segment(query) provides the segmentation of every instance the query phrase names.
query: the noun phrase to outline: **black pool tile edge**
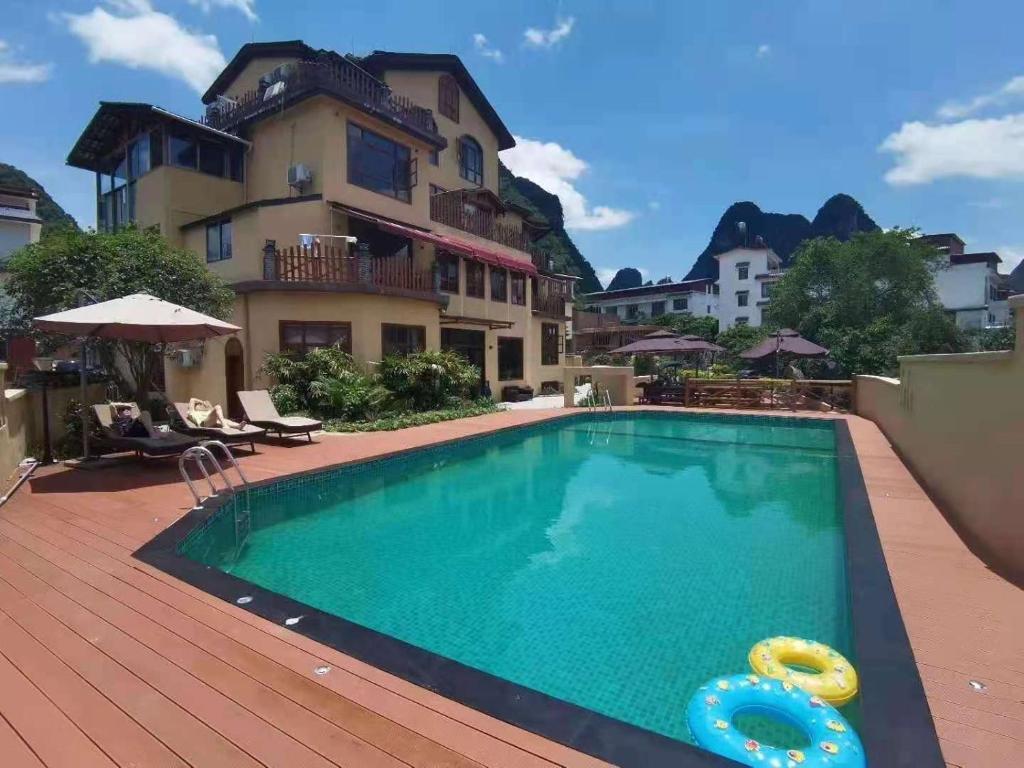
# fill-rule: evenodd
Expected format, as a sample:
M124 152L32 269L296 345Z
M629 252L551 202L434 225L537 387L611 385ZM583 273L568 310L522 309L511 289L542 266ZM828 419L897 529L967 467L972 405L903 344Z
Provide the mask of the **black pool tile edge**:
M836 420L835 426L839 484L843 507L848 591L853 629L853 641L860 684L862 723L860 734L871 768L941 768L945 766L932 717L892 584L856 450L846 420Z
M136 559L280 626L290 617L304 617L289 629L421 687L550 740L624 768L726 768L740 764L694 746L615 719L503 679L338 617L179 555L178 547L191 532L209 520L227 500L213 497L191 511L132 554ZM944 764L922 685L892 586L856 452L845 419L826 420L835 427L840 492L843 503L849 597L862 701L862 737L870 768L941 768ZM475 440L511 430L527 430L596 414L571 413L522 425L514 425L340 464L307 470L251 484L255 487L357 464L430 449L465 440ZM753 414L738 418L822 423L821 419ZM653 413L669 417L704 416L700 414L637 411L613 413L612 419L636 413ZM246 595L252 601L240 606L236 601ZM681 717L689 699L680 698ZM729 420L734 414L706 414Z

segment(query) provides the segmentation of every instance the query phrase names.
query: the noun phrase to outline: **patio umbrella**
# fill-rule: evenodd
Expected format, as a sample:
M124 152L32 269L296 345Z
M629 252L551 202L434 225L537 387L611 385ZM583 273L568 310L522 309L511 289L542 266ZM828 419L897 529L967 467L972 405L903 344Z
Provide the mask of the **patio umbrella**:
M78 337L93 337L159 344L206 339L241 331L239 327L147 294L139 293L35 318L32 323L40 330ZM86 378L84 346L79 363L82 405L86 403ZM88 445L89 430L87 414L83 406L82 418L84 456L89 458Z
M752 360L764 358L771 355L788 354L798 357L818 357L828 355L829 350L805 339L792 329L781 329L775 334L769 337L753 347L741 353L739 357Z
M205 339L241 331L239 327L147 294L134 294L127 296L35 318L33 323L39 330L79 337L84 336L154 343L169 343Z

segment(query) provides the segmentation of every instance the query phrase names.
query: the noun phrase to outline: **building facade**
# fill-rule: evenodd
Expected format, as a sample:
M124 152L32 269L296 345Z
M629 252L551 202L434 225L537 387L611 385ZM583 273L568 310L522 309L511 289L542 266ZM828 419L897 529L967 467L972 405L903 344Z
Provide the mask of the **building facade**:
M12 252L28 244L38 242L42 228L42 219L38 216L36 208L39 196L37 190L21 187L0 186L0 265L4 265Z
M663 315L684 314L699 316L717 316L719 296L713 280L692 280L585 294L582 298L589 311L596 312L630 323L640 323Z
M167 365L166 380L171 397L199 396L231 405L234 391L267 385L258 372L265 354L338 344L369 367L387 355L430 349L456 349L475 363L496 396L507 385L534 387L560 380L574 279L556 274L532 242L546 230L498 195L498 151L515 145L511 134L457 56L378 52L358 59L290 41L244 45L203 96L206 114L192 121L148 104L103 102L71 153L68 163L97 173L97 220L103 230L130 224L157 228L172 242L192 250L237 292L233 321L243 329L237 337L211 342Z
M1005 326L1011 321L1008 300L1010 291L1006 275L1002 275L997 271L1002 259L995 252L965 253L965 242L954 233L923 235L922 240L935 247L945 257L935 269L935 286L940 304L953 316L958 327L965 329Z

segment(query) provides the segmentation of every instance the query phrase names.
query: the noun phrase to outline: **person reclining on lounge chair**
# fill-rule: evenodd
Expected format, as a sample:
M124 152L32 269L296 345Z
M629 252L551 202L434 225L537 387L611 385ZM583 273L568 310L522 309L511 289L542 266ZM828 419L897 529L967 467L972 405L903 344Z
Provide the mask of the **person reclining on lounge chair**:
M190 398L188 405L187 419L192 425L202 428L213 428L228 427L236 429L245 425L245 419L240 423L227 418L223 414L223 408L219 405L213 405L208 401L197 398Z
M141 413L139 419L134 415L131 405L122 403L115 406L116 413L116 417L113 421L113 426L122 437L139 437L144 438L150 436L146 426L141 420Z
M101 442L118 451L129 450L152 456L163 456L179 454L186 449L198 444L198 439L176 433L157 430L153 424L148 413L142 413L135 403L93 404L92 409L102 435Z
M249 444L251 450L255 451L255 439L265 436L266 430L245 421L238 422L222 417L220 405L212 408L208 402L192 398L188 404L176 402L168 406L167 411L174 429L189 435L219 440L228 445ZM209 424L218 419L222 424L215 426Z

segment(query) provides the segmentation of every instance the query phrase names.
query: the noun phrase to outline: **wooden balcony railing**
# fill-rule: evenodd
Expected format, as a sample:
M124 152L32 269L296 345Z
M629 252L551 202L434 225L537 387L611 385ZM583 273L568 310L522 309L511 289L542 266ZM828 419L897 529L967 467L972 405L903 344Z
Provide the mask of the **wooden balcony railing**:
M233 104L224 100L211 105L202 119L202 123L219 130L229 130L242 122L264 113L279 110L284 102L302 94L318 90L333 94L362 106L385 118L408 126L443 144L431 110L418 106L408 98L394 94L387 85L346 59L332 56L312 61L296 62L285 68L283 76L278 80L284 86L270 85L281 92L267 99L268 88L251 90L234 99Z
M561 319L566 319L571 316L571 306L567 313L567 307L572 301L572 285L571 281L539 275L535 278L532 299L532 310L537 313Z
M695 407L716 407L762 409L774 409L848 412L852 410L855 392L852 380L819 380L686 378L683 388L682 404Z
M521 225L508 224L497 221L493 211L472 205L463 190L434 194L430 199L430 215L432 220L522 251L530 253L533 248L533 244Z
M396 289L425 293L437 293L436 270L416 269L408 258L383 258L371 256L368 251L362 250L352 254L346 247L336 248L315 243L311 246L276 250L269 249L264 252L264 279L273 281L349 285Z

